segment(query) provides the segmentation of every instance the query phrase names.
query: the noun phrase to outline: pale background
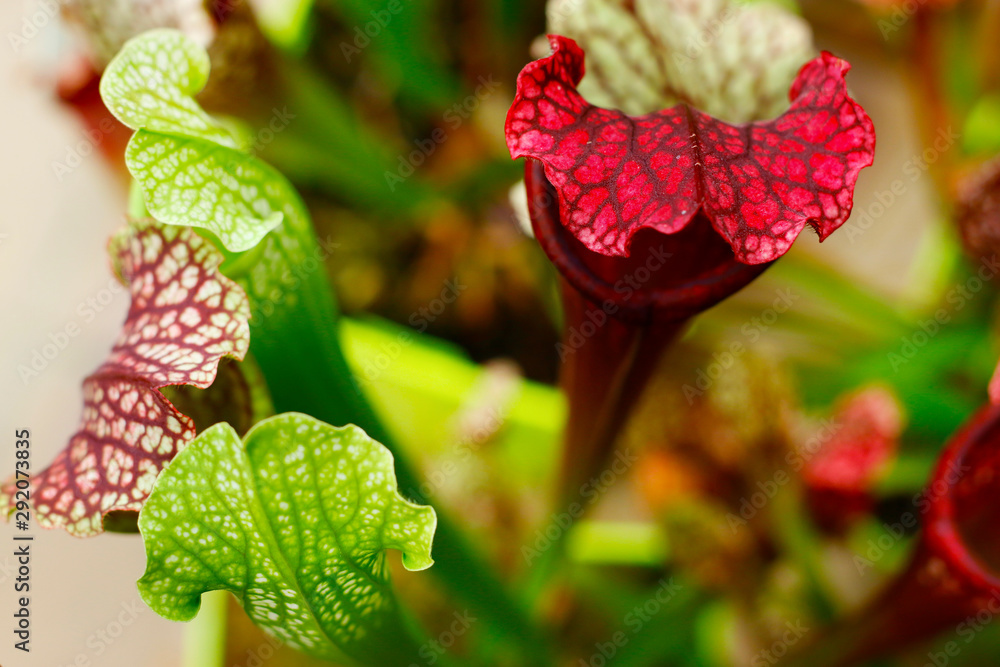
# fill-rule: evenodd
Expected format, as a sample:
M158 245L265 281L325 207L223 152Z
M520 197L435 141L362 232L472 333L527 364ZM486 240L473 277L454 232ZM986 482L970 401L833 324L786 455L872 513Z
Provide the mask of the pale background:
M104 249L108 235L121 223L125 202L123 186L95 152L59 181L51 164L64 161L68 147L85 140L80 125L52 94L52 67L61 41L61 29L53 19L15 53L8 34L21 32L23 18L41 10L37 0L0 2L0 126L3 138L3 156L0 160L0 190L3 210L0 227L0 476L6 477L13 468L14 428L31 428L33 469L40 471L71 436L81 412L80 381L97 366L110 347L126 312L128 299L121 291L89 325L76 310L81 302L100 296L111 278ZM140 536L106 535L96 539L75 539L60 531L34 531L31 604L33 630L30 655L12 649L14 607L12 527L0 522L0 666L5 667L179 667L184 625L162 620L140 602L135 582L143 572L144 560ZM74 320L82 330L39 376L24 384L16 372L19 364L29 365L33 351L49 342L48 337ZM140 611L132 623L99 655L98 631L114 631L124 604L138 603Z

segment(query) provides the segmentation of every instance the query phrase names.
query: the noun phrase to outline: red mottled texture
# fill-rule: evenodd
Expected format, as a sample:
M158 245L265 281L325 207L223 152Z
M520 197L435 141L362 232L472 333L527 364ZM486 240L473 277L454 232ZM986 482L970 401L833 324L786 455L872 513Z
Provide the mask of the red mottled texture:
M729 246L714 230L705 216L699 213L691 224L676 234L664 235L649 229L639 231L633 240L629 257L615 257L592 252L562 226L556 201L557 195L545 176L541 162L530 160L526 162L525 179L530 216L536 239L560 272L573 287L608 314L616 319L636 324L682 321L703 311L737 291L760 275L770 264L747 265L737 261Z
M107 361L83 382L84 408L79 429L48 468L32 476L31 497L38 523L44 527L62 527L76 535L96 534L102 530L102 515L113 510L137 511L148 496L158 473L195 434L194 421L177 411L159 390L164 386L184 384L204 388L213 383L219 361L224 357L243 358L249 346L249 302L239 286L216 271L223 257L211 244L186 227L164 227L145 220L110 245L123 282L129 285L132 303L122 331ZM13 504L13 488L9 482L0 495L0 503Z
M872 387L849 397L838 409L833 422L838 425L833 434L809 460L802 472L809 504L814 518L821 527L833 533L840 533L856 520L871 511L875 505L871 491L872 486L884 472L896 453L898 440L903 424L900 406L892 394L883 389Z
M546 177L558 191L561 222L588 250L608 256L628 256L634 235L645 227L670 235L684 230L701 211L730 245L739 263L756 264L770 262L784 253L808 222L823 240L847 220L852 207L854 186L860 170L873 162L875 136L871 119L847 93L844 77L850 65L826 52L803 67L790 91L791 108L777 120L732 126L683 104L656 113L635 117L589 105L575 89L584 74L584 53L572 39L550 35L553 55L528 64L518 77L517 94L506 119L506 140L513 158L529 156L543 162Z
M87 154L96 148L116 167L124 171L124 151L133 132L110 113L101 99L99 89L100 75L86 56L79 55L62 61L58 74L57 93L60 99L75 111L86 128ZM64 152L53 165L54 174L60 181L79 165L80 156L75 154L82 149L76 148Z

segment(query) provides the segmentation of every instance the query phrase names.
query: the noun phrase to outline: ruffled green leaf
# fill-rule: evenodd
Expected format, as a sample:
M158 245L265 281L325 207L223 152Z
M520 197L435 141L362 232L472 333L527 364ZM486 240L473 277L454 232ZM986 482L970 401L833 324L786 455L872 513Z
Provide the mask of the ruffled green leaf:
M201 108L193 98L206 84L210 69L209 55L197 42L179 31L157 28L128 41L106 69L100 83L101 96L110 111L123 123L132 129L202 138L224 146L236 147L236 142L228 131Z
M187 225L207 229L216 235L231 252L243 252L256 246L267 233L282 223L284 215L281 206L290 188L282 175L263 161L234 149L195 137L175 136L139 130L133 136L126 151L126 165L141 186L148 209L161 222L177 225Z
M319 415L331 423L358 423L374 433L378 426L340 354L336 330L338 313L321 263L329 257L336 244L317 242L306 208L291 184L276 170L258 158L196 135L167 134L140 129L134 135L126 155L127 166L140 186L145 206L156 219L168 224L201 227L211 231L231 253L221 268L224 274L242 284L250 299L254 353L271 387L295 388L287 394L277 391L274 397L278 411L294 410ZM155 41L163 31L153 31L133 40L137 45L147 38ZM112 106L114 90L105 87L105 102ZM170 43L175 48L188 43L179 38Z
M582 96L597 106L619 109L630 115L650 114L683 101L715 117L732 122L745 122L776 117L788 107L787 89L801 66L815 55L807 22L769 1L746 4L724 0L550 0L548 7L549 32L574 38L587 54L587 72L578 88Z
M298 200L284 176L262 161L243 152L240 137L200 108L193 96L205 86L209 72L209 54L192 39L175 30L162 29L147 32L129 41L108 67L101 80L101 96L107 106L122 122L136 130L126 150L126 165L141 187L149 212L162 223L197 227L209 230L233 253L251 249L284 220L283 208Z
M432 508L411 503L398 493L391 452L353 425L336 428L303 414L288 413L262 421L249 431L243 443L229 424L217 424L199 435L161 475L138 521L146 546L147 570L139 582L140 593L149 606L167 619L186 621L197 615L202 593L219 589L233 591L256 624L294 647L324 659L337 660L347 656L367 664L404 665L418 660L414 644L407 634L391 589L385 563L385 549L401 550L405 568L416 571L429 567L436 516Z

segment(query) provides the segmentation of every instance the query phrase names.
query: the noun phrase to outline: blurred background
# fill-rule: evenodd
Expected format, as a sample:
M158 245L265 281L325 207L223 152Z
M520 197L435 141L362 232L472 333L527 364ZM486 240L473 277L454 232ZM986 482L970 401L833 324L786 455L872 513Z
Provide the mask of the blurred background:
M128 133L105 115L95 90L98 73L125 38L159 24L181 28L210 47L214 74L200 101L214 113L236 116L256 131L255 150L289 177L306 197L320 238L335 244L325 267L347 319L343 338L361 383L423 471L439 502L462 521L504 575L516 580L525 573L521 551L545 516L564 406L555 388L560 320L554 271L535 243L515 202L523 166L509 159L502 131L518 72L538 51L547 11L541 0L267 0L202 4L194 0L14 0L1 5L0 125L6 142L0 174L4 211L0 225L0 425L31 430L36 470L64 447L80 416L80 381L100 363L117 334L129 302L108 271L106 239L124 220L128 182L120 154ZM1000 148L1000 3L986 0L961 3L810 0L782 5L810 23L816 46L851 61L850 88L874 121L878 136L875 165L860 174L852 220L822 245L808 232L763 278L699 319L664 367L627 436L643 455L625 484L615 485L571 544L581 569L575 583L599 607L621 581L614 569L669 564L685 573L701 600L680 644L697 647L698 664L749 663L772 621L803 602L802 570L818 573L836 609L855 606L900 566L910 543L901 541L863 573L852 562L920 490L945 439L983 400L996 355L993 280L975 281L976 264L963 251L955 214L982 165ZM145 563L139 536L109 534L83 541L51 530L36 534L32 575L33 651L27 658L0 642L0 664L6 666L182 666L185 628L153 615L140 601L134 584ZM810 552L762 556L759 541L725 529L726 500L736 507L786 450L793 451L843 410L869 411L888 454L857 521L830 531ZM601 624L600 613L552 599L548 615L563 621L568 642L584 645ZM246 665L263 640L233 608L226 664ZM424 580L400 582L412 604L432 617L439 602ZM13 557L0 555L0 618L11 618ZM990 634L955 663L995 665L996 638ZM765 584L740 591L743 566ZM750 350L727 361L722 354L736 341ZM730 628L719 650L708 626ZM764 551L786 548L781 528ZM286 654L271 664L313 664ZM612 576L586 570L592 564L612 565ZM778 315L773 306L783 294L792 307Z

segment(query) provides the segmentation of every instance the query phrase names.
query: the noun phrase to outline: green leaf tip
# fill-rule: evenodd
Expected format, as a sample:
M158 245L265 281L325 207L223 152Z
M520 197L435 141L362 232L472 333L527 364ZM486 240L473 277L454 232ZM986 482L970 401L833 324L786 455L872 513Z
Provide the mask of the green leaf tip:
M128 41L107 67L100 81L101 97L113 115L131 129L203 138L218 144L235 148L237 144L231 134L200 107L193 97L203 89L208 79L210 68L209 56L204 48L182 32L170 29L156 29L144 33Z
M160 29L147 32L127 42L105 71L100 84L102 100L117 118L136 131L126 150L126 165L140 186L149 212L164 224L200 227L213 232L230 252L243 252L254 247L298 205L292 189L282 175L264 162L242 151L244 141L201 108L193 96L205 86L210 69L208 53L196 42L177 30Z
M287 413L261 421L248 432L243 443L229 424L220 423L206 430L181 452L161 475L138 520L145 544L148 568L138 583L143 600L160 615L172 620L190 621L197 613L202 593L220 589L234 592L256 624L296 648L326 660L345 656L373 664L389 664L385 660L408 659L414 650L396 605L384 560L386 548L400 550L407 570L422 570L432 565L431 549L437 516L432 508L411 503L399 494L390 451L355 426L334 427L301 413Z

